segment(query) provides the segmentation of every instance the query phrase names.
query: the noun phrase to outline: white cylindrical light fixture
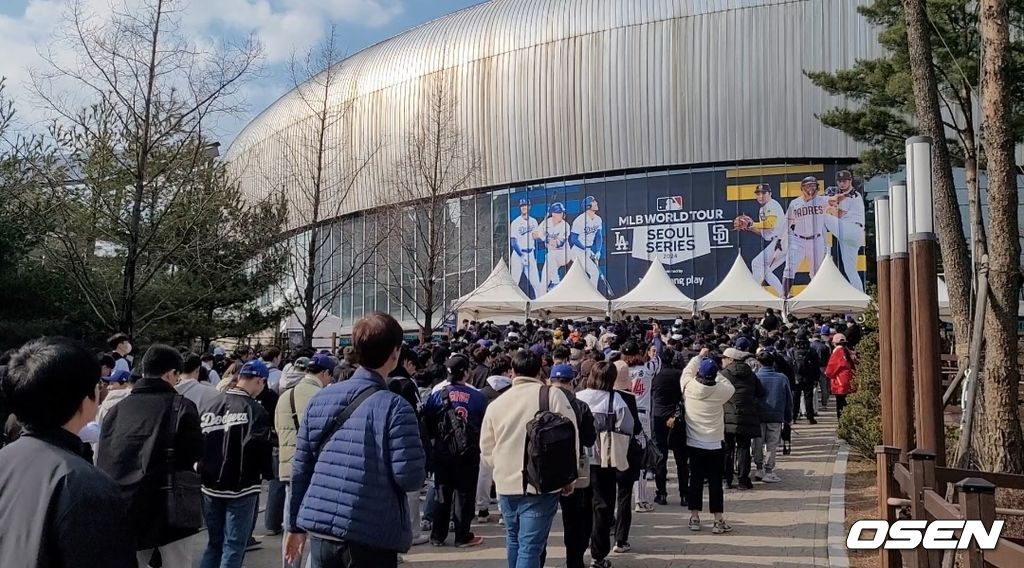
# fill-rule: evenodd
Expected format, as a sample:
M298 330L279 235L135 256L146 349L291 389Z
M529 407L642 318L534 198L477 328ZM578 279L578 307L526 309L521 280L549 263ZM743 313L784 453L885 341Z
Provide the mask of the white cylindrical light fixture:
M917 136L906 139L906 150L907 162L906 166L908 197L907 201L908 229L910 234L934 232L932 171L932 138L925 136Z
M892 246L891 221L890 214L890 200L888 196L880 196L874 200L875 210L876 254L878 258L887 257L891 254Z
M901 183L891 186L889 203L890 213L891 248L890 252L892 255L908 253L907 200L907 189L905 185Z

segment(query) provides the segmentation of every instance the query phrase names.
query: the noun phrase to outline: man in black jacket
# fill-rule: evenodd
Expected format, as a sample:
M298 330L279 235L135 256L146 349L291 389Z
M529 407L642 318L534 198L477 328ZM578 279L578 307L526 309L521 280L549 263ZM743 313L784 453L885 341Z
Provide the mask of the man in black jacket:
M248 539L253 529L262 479L269 479L273 476L272 461L272 421L265 409L254 398L265 389L270 370L262 361L252 360L242 366L236 385L210 402L200 411L202 431L204 435L204 450L200 465L205 515L209 539L200 568L241 568Z
M685 495L687 487L688 471L685 453L685 444L678 444L671 448L669 446L669 437L671 430L668 425L669 419L675 415L682 400L682 394L680 389L682 368L676 365L676 355L674 349L666 348L662 355L662 367L652 380L651 388L652 406L652 426L654 442L662 456L655 473L656 487L655 503L667 506L667 465L669 450L671 450L676 464L680 495L680 504L685 506ZM685 428L684 424L679 427Z
M795 421L799 415L801 397L803 399L805 408L804 413L810 424L816 424L814 405L814 386L819 382L819 377L823 375L822 369L823 365L816 350L808 341L806 336L798 336L795 348L791 351L795 369L795 384L793 390L793 417Z
M97 466L118 483L129 503L129 512L139 563L145 565L153 554L153 549L159 549L164 568L187 568L194 565L191 538L201 527L169 527L167 521L167 497L163 487L171 469L190 472L202 454L202 442L197 409L194 404L174 389L183 361L178 351L168 345L154 344L143 356L141 366L143 378L136 382L130 395L113 407L103 420L97 454ZM199 496L195 495L195 509L199 507Z
M760 403L765 397L765 390L745 360L751 355L735 348L727 348L723 353L723 367L720 373L727 378L735 389L733 396L724 406L725 438L725 466L724 479L727 487L733 488L734 471L740 489L752 489L751 470L751 441L760 436Z
M44 338L28 343L12 356L8 370L0 383L3 397L24 428L22 437L0 450L0 567L9 568L127 568L136 566L135 552L128 523L127 506L116 483L82 457L83 444L76 434L96 417L100 370L96 358L81 346L62 340Z

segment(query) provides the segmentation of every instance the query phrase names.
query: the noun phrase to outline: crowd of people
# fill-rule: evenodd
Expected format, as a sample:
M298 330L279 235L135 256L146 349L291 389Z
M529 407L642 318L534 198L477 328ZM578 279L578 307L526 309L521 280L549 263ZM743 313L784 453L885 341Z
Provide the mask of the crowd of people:
M405 340L400 324L387 314L370 314L354 324L351 345L338 352L241 346L230 352L217 346L205 355L154 343L137 356L129 336L116 334L100 354L63 338L41 338L5 354L0 362L0 445L0 567L242 567L246 552L261 544L255 537L261 493L265 491L264 538L281 535L283 567L389 567L414 545L473 547L483 543L472 527L495 520L503 525L509 568L543 567L551 526L560 508L568 568L597 567L611 567L611 557L630 553L631 517L678 504L692 531L729 532L724 491L754 489L754 482L783 483L775 468L793 423L802 417L812 424L832 400L839 415L853 387L857 343L864 332L854 319L783 318L769 310L762 317L713 320L709 314L660 322L633 317L587 321L463 322L457 331L425 344ZM669 478L678 481L678 496L669 498ZM704 524L705 486L710 520Z

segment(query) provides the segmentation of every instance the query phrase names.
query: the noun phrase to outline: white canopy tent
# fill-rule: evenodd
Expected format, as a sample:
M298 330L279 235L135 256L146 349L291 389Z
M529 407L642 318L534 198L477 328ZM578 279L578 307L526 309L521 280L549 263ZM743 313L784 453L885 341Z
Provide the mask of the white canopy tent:
M659 258L655 256L647 272L641 281L628 293L612 302L611 308L613 313L621 315L661 316L675 316L693 313L694 301L679 290L667 273Z
M861 313L866 310L870 302L870 297L855 288L841 273L830 255L827 255L810 283L797 295L787 301L787 314L804 315L814 313Z
M574 262L565 276L558 285L547 293L531 303L530 308L531 312L535 317L552 318L569 318L593 316L604 316L608 314L609 302L594 286L586 275L583 263Z
M504 259L500 259L488 277L474 290L468 294L458 299L452 307L459 315L459 319L484 320L498 317L525 318L528 312L530 300L517 284L512 281L510 270Z
M701 311L706 311L715 316L728 315L734 315L751 312L755 308L772 308L781 313L785 302L764 289L754 279L750 271L741 256L737 255L735 262L726 276L716 288L696 302L696 310Z

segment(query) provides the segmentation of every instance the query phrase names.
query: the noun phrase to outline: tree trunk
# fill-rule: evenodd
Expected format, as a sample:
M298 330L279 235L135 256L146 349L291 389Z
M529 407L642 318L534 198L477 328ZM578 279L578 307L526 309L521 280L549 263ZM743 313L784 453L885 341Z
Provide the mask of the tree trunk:
M1011 107L1012 102L1008 74L1010 63L1009 28L1009 11L1006 0L981 0L980 5L983 128L988 170L989 217L993 233L1000 236L989 247L989 265L990 295L985 316L986 354L981 384L982 404L978 406L976 449L978 461L984 470L1024 474L1024 444L1019 415L1019 373L1018 369L1017 318L1021 280L1018 208L1018 190L1016 182Z
M940 111L936 79L933 67L928 23L924 0L903 0L906 23L916 116L921 133L933 139L933 176L934 210L943 267L949 292L958 357L967 356L971 328L970 307L970 290L971 276L967 248L952 173L951 159Z

